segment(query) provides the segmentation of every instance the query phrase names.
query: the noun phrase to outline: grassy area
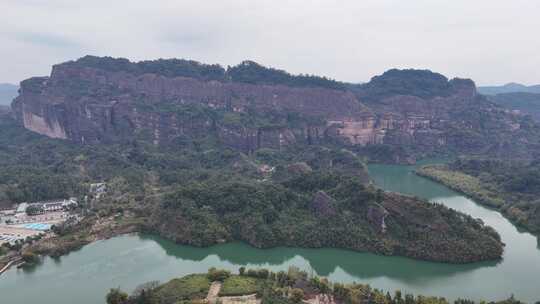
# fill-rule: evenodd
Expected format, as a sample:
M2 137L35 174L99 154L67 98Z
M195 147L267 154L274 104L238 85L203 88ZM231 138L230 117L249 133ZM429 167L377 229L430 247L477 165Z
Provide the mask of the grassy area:
M423 166L415 172L419 175L426 177L443 184L474 199L480 203L496 208L500 208L504 204L504 200L496 193L486 188L482 183L479 178L460 172L451 170L445 165L430 165L428 166Z
M194 275L189 275L182 278L174 279L156 289L156 296L160 299L159 303L173 303L181 300L204 299L206 296L210 287L211 282L207 278L206 274L192 274Z
M222 288L219 295L222 296L231 296L244 295L256 293L262 289L263 285L263 280L256 278L236 275L232 275L223 282Z

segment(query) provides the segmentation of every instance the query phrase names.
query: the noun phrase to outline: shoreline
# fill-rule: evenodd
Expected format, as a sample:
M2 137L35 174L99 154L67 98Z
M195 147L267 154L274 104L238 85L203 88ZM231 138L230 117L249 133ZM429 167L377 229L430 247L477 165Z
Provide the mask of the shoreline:
M421 171L422 167L414 170L414 174L432 181L442 185L466 197L471 200L475 203L483 207L497 212L500 214L519 230L529 233L536 237L540 240L540 231L535 230L531 228L526 225L520 223L515 219L510 216L502 209L504 205L499 206L495 203L486 200L482 198L477 194L473 192L468 192L453 184L449 182L445 182L443 179L425 172Z
M87 225L65 235L57 235L46 237L30 244L26 244L18 251L9 253L0 259L0 265L3 264L2 272L0 272L0 276L11 268L18 262L23 260L23 254L29 252L37 254L41 258L46 256L53 257L59 257L70 253L80 249L85 246L97 241L131 233L136 233L140 230L136 224L129 223L124 225L112 225L114 217L109 217L100 221L100 219L87 219L90 223L84 221L81 225Z

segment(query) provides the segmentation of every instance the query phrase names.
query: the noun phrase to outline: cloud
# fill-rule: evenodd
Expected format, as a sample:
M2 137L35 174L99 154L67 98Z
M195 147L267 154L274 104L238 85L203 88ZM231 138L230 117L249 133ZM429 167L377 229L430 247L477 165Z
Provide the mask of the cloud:
M62 36L49 33L25 32L20 32L18 33L13 33L11 34L13 38L24 43L33 44L40 47L57 48L79 48L82 46L74 40Z
M469 77L481 84L495 84L513 81L528 83L540 83L540 36L536 33L540 25L537 0L463 0L443 1L421 0L256 0L158 0L154 1L132 0L98 0L82 2L69 0L0 0L0 82L17 82L30 76L49 74L51 65L89 54L125 57L134 60L177 57L227 65L232 65L248 59L295 73L319 74L346 81L362 82L393 67L428 68L451 77Z

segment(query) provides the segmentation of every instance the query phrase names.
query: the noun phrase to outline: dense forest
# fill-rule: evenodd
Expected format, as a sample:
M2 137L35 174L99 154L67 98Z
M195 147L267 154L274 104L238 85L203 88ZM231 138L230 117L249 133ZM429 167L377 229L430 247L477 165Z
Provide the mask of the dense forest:
M378 76L373 77L368 83L351 86L352 90L356 92L361 100L366 101L377 101L385 97L396 95L407 95L416 96L422 98L428 98L436 96L447 96L451 93L452 87L452 82L457 80L450 81L443 75L427 70L417 70L409 69L405 70L391 69Z
M296 87L319 87L333 89L345 89L345 84L339 82L334 80L323 77L308 75L292 75L285 71L271 68L267 68L253 61L245 61L237 65L227 69L227 74L232 81L256 84L278 84Z
M477 220L442 206L378 190L370 185L365 164L355 152L336 146L320 146L295 145L282 150L260 149L249 155L223 147L219 142L208 141L203 144L193 139L173 148L159 147L143 141L135 141L114 145L79 145L64 141L50 139L28 132L8 116L1 120L0 161L4 169L0 175L0 202L6 207L17 202L76 196L82 200L87 193L89 183L107 181L109 190L99 202L89 207L90 211L104 215L121 210L140 218L140 229L159 234L176 242L200 246L204 246L231 240L241 240L258 247L271 247L281 245L311 247L338 247L390 255L402 255L420 259L444 261L458 263L497 259L502 253L502 244L497 233Z
M534 232L540 232L540 161L524 162L514 162L486 159L459 159L447 165L438 165L423 167L418 173L441 182L472 197L478 201L492 207L500 209L505 215L518 224Z
M316 299L331 304L341 303L346 304L447 304L451 302L442 297L405 294L398 290L392 294L363 284L354 283L350 284L333 283L324 278L312 275L295 267L291 267L286 271L273 272L266 269L246 269L242 266L237 274L233 274L228 271L211 268L207 274L194 274L172 280L164 284L153 282L144 283L135 289L133 293L129 295L117 288L112 288L106 296L107 304L150 304L199 303L205 300L210 289L212 282L219 282L221 287L216 299L209 299L219 303L229 301L228 297L245 296L240 301L250 304L257 303L256 297L263 304L286 304L315 303ZM489 304L522 304L512 297L506 300L495 302L489 302ZM475 300L457 299L453 304L474 304Z
M343 90L346 86L340 82L324 77L308 75L294 75L282 70L266 67L252 61L245 61L235 66L229 67L226 69L217 64L204 64L193 60L175 59L161 59L150 61L131 62L127 59L121 58L86 56L74 61L63 63L74 67L87 67L100 69L113 72L123 72L132 73L137 75L151 73L162 75L166 77L188 77L207 81L211 80L222 81L231 81L244 83L259 84L284 85L294 87L317 87Z

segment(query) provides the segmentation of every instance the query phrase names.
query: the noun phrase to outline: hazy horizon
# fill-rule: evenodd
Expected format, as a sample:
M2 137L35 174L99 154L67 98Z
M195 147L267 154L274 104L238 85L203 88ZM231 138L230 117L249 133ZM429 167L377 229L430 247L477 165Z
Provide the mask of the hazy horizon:
M244 60L253 60L263 65L285 70L295 74L304 73L330 77L337 80L356 83L368 81L372 77L392 68L428 69L449 77L471 78L480 86L505 84L511 82L533 85L540 83L540 52L540 37L535 32L540 26L540 5L535 0L501 1L471 1L459 0L443 3L424 0L400 1L396 0L340 1L339 5L332 1L269 1L229 0L216 3L191 0L179 1L133 1L121 0L113 2L102 0L81 4L65 0L7 0L0 3L0 36L3 46L0 50L0 83L17 83L29 77L48 75L52 65L87 55L122 57L135 61L162 58L181 58L223 65L234 65Z

